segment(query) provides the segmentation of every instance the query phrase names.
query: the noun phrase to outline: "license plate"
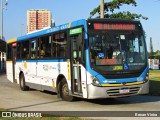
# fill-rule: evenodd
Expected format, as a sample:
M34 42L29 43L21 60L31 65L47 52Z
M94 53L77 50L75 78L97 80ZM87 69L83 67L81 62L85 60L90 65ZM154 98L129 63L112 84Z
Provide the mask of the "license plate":
M119 90L119 93L129 93L131 91L127 88L123 88Z

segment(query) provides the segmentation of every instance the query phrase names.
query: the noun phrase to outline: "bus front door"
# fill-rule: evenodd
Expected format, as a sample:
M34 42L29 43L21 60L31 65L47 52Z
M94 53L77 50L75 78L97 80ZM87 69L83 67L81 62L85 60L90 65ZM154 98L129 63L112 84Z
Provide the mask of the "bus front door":
M77 35L71 36L71 63L72 79L72 90L74 95L82 95L81 79L81 64L82 66L81 60L82 52L81 48L82 44L79 43L82 41L81 38L81 34L79 34Z

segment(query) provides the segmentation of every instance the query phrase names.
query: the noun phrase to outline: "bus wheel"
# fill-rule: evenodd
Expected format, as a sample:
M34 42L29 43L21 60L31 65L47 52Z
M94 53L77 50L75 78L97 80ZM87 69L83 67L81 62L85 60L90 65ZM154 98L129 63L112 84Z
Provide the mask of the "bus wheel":
M69 91L67 83L65 78L64 77L60 83L60 89L59 87L60 91L60 96L63 100L68 101L72 101L74 97L69 95Z
M29 88L29 87L25 85L25 78L23 72L20 76L19 80L21 80L19 82L21 90L25 91L30 89Z

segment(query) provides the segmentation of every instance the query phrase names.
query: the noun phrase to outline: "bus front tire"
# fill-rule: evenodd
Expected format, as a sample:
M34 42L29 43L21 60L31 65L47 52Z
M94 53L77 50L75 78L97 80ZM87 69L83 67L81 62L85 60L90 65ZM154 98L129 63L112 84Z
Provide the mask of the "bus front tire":
M64 77L60 83L60 87L59 85L60 89L59 87L60 91L60 96L63 100L68 101L73 101L74 97L69 95L69 91L67 83L65 78Z
M25 78L23 73L21 73L19 80L20 87L22 91L26 91L29 90L29 87L25 85Z

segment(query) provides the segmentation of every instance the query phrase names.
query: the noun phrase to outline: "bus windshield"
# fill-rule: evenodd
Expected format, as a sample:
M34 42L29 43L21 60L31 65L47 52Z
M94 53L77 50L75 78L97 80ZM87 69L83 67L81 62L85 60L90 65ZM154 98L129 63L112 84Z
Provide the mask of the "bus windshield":
M118 71L127 70L127 71L131 70L135 70L142 69L146 63L146 55L145 42L143 34L137 33L133 31L131 32L119 32L113 31L115 32L103 31L100 32L96 31L98 32L93 32L89 34L90 55L90 59L91 67L95 69L95 70L106 71Z

